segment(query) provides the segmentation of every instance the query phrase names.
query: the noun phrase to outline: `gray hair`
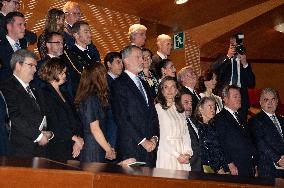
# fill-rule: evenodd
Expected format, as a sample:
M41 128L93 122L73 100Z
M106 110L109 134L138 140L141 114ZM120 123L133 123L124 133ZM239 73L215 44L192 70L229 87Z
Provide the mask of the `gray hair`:
M240 91L240 88L238 86L234 85L226 85L223 89L221 95L222 93L222 99L225 99L223 98L228 97L229 93L230 90L233 89Z
M185 67L184 67L178 72L177 77L177 81L181 83L182 79L190 69L191 70L193 71L192 67L188 66L187 66Z
M10 65L12 70L14 71L15 67L16 67L16 63L24 64L22 63L24 62L26 58L31 58L36 60L37 58L37 56L32 52L28 50L24 49L20 49L13 53L10 61Z
M129 57L132 52L133 49L135 48L141 50L138 46L132 45L128 45L130 46L126 46L121 52L122 60L124 63L125 58Z
M260 100L262 100L263 99L265 94L272 93L277 100L278 100L278 94L276 90L272 88L264 88L261 92L260 96Z

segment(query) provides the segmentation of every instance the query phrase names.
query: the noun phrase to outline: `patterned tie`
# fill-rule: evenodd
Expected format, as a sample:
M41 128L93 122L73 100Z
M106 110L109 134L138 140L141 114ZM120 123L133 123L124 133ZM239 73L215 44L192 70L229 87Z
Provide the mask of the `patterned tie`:
M37 102L35 97L32 92L30 86L27 86L26 89L27 92L34 103L39 110L40 108Z
M237 63L236 59L231 59L233 65L232 68L233 69L232 72L232 85L237 85L238 81L238 74Z
M278 121L276 116L274 114L273 116L272 114L271 119L276 127L278 131L282 138L283 138L282 130L280 125Z
M16 49L16 51L20 49L21 49L20 45L17 41L14 45L15 49Z
M149 104L147 102L147 98L144 92L142 84L138 76L136 77L135 77L138 88L143 97L147 104Z

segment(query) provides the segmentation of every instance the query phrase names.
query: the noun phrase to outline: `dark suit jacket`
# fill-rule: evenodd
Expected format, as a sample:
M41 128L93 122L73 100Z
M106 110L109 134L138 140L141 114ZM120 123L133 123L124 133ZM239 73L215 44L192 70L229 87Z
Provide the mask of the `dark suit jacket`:
M158 68L158 64L162 61L162 59L156 52L152 57L152 62L150 66L150 69L153 73L156 78L158 77L158 73L157 72Z
M182 87L182 91L186 93L191 95L192 99L192 111L194 112L197 105L199 101L199 100L195 94L193 93L187 88L183 86ZM197 92L195 93L199 96L200 100L201 98Z
M191 146L193 151L193 155L190 160L191 170L194 171L200 172L201 170L201 165L200 148L199 143L198 132L196 132L188 120L187 119L187 123L190 136L191 140ZM190 118L192 122L195 126L199 126L198 125L192 118ZM197 127L196 127L197 129L199 128Z
M86 52L81 51L76 45L73 45L68 51L67 49L67 53L71 61L72 62L68 61L67 66L68 71L70 78L72 86L72 95L75 96L79 83L81 76L82 70L83 72L83 67L86 66L96 63L96 57L91 55L88 51L88 56ZM74 68L75 66L76 68L76 69ZM79 71L80 73L77 72Z
M9 111L9 115L12 123L11 129L11 133L9 147L11 155L22 156L31 156L29 157L38 156L44 156L44 147L39 146L38 144L34 142L40 134L39 127L45 114L47 117L47 122L50 122L49 116L50 112L47 108L46 101L41 91L37 89L32 86L30 86L40 108L39 109L33 99L29 95L24 88L14 76L6 81L1 85L1 89L6 100L8 107Z
M255 148L253 144L248 126L241 120L242 124L244 128L241 127L234 118L231 113L225 109L223 109L215 116L214 121L219 138L220 143L225 155L226 165L232 162L237 166L239 175L242 176L254 176L254 162L253 158L255 158L255 152L256 154Z
M10 62L12 55L14 52L12 47L8 41L6 37L5 37L0 40L0 57L3 64L1 69L0 70L0 81L3 81L9 79L11 76L12 78L12 71L10 66ZM27 44L26 40L22 39L21 41L20 39L20 45L22 49L23 49L27 48Z
M137 161L143 161L147 163L147 166L154 167L156 160L156 152L154 151L148 153L141 145L137 145L145 138L150 139L154 136L159 136L159 126L157 113L151 98L149 89L146 83L142 79L143 86L146 91L148 97L149 103L149 107L147 104L139 90L135 84L127 74L123 72L117 79L113 82L111 90L112 97L111 102L114 115L118 128L117 148L118 156L118 160L124 160L130 158L136 158Z
M8 132L6 128L7 115L6 104L3 97L2 96L0 92L0 155L7 155L8 153Z
M260 176L269 176L274 178L279 177L283 178L284 173L280 170L276 170L276 169L273 163L277 163L280 159L282 154L284 156L284 142L278 131L276 127L270 118L265 112L261 111L254 118L253 116L252 121L251 120L254 135L254 139L257 145L258 154L258 168ZM283 132L284 130L284 120L281 116L276 116L279 122Z
M242 107L240 111L240 115L244 118L246 118L248 108L249 108L248 88L251 88L255 86L255 77L250 64L248 64L248 67L244 68L241 64L240 69L240 73L241 91L240 89L241 95L241 103ZM222 89L227 85L230 84L231 79L232 69L231 60L226 57L228 56L222 56L213 64L212 68L215 73L216 73L218 81L216 86L216 90L219 96L221 96Z
M65 102L62 100L54 88L48 83L43 89L46 98L48 102L47 104L50 109L52 109L52 118L54 123L50 123L47 128L54 133L54 137L49 143L47 147L47 157L52 159L57 160L63 161L72 159L72 153L74 141L73 143L72 138L75 135L82 136L82 126L78 116L71 102L69 97L67 93L62 92L65 99Z

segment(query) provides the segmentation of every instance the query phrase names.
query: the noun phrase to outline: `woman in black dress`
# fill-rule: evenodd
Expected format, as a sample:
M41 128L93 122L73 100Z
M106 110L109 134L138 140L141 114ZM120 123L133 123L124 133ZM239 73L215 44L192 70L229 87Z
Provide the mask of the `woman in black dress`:
M66 68L63 64L59 58L50 58L47 62L43 64L39 71L39 75L41 79L47 83L43 89L45 94L46 100L48 101L48 105L51 110L52 114L51 122L48 122L48 129L54 133L54 137L49 143L47 149L47 157L55 160L64 161L72 159L78 157L83 146L84 142L80 135L82 134L82 126L70 99L67 93L63 92L60 88L61 85L64 84L66 77Z
M195 117L198 121L197 122L198 131L199 135L199 139L201 158L201 162L203 166L204 173L214 173L223 174L228 171L228 166L225 161L224 154L220 146L217 133L214 126L212 119L215 115L216 106L215 105L215 99L211 97L204 97L198 102L195 112Z
M106 110L109 106L108 95L107 72L104 66L100 63L96 63L84 68L76 95L75 99L75 103L79 110L82 123L83 123L84 137L85 144L84 145L81 157L81 161L86 162L106 162L105 158L106 159L112 160L116 158L116 154L113 148L106 139L106 127L107 121Z

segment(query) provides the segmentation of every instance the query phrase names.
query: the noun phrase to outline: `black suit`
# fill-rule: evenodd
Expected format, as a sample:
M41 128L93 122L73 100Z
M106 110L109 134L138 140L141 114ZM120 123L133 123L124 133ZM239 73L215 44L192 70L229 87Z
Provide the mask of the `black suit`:
M62 92L65 99L65 103L61 98L53 87L48 83L43 89L46 98L48 102L47 104L50 109L52 109L52 118L54 123L48 125L48 129L54 133L54 137L49 143L47 147L47 157L54 160L58 160L63 161L72 159L72 153L74 141L71 140L74 135L82 136L82 126L78 116L76 112L71 103L70 98L66 93Z
M8 107L9 111L9 115L12 123L11 129L11 133L9 145L9 150L11 151L11 155L22 156L31 156L29 157L38 156L44 156L44 147L39 146L38 143L34 143L40 134L39 127L45 114L47 117L47 122L49 122L50 113L47 108L45 99L41 91L31 86L30 86L33 93L36 99L37 105L34 101L29 95L25 89L14 76L6 81L1 85L1 89L6 100Z
M143 161L147 163L147 166L152 167L155 165L156 159L156 151L148 152L143 148L141 144L137 145L145 138L150 139L154 136L159 136L159 126L157 114L153 103L151 98L149 89L146 84L142 79L143 86L146 91L149 103L149 105L147 105L146 101L133 81L127 74L123 72L117 79L113 82L111 90L112 102L112 107L114 115L118 128L117 148L118 156L118 160L124 160L130 158L136 158L137 161Z
M190 136L191 140L191 146L193 151L193 155L190 160L191 170L191 171L195 171L200 172L201 170L201 163L200 150L198 134L198 127L195 128L197 128L197 132L196 132L188 119L187 118L187 123ZM190 117L191 122L196 126L199 125L191 118Z
M192 99L192 111L194 112L196 107L198 103L201 98L199 95L199 94L196 93L196 91L195 91L196 95L187 88L184 86L182 86L182 91L186 93L191 95Z
M226 109L223 109L215 116L214 121L219 138L220 143L225 155L226 164L233 162L238 169L238 174L241 176L254 176L254 169L255 163L254 165L255 153L255 148L252 142L250 132L247 125L245 124L243 120L240 120L243 127L240 125L238 123L232 114Z
M277 164L281 157L281 155L284 155L284 142L276 127L270 118L265 112L261 111L254 117L253 117L251 121L255 140L257 147L259 156L258 159L258 165L259 175L262 176L279 177L284 178L284 174L283 170L276 170L276 169L273 163ZM277 118L281 126L282 131L284 131L284 119L278 115Z
M12 71L10 66L10 62L12 55L14 52L12 47L6 37L5 37L0 40L0 57L2 62L2 66L0 70L0 81L3 81L9 79L11 76L12 78ZM23 40L19 40L21 48L22 49L28 48L27 47L27 43L25 39L21 39Z
M254 87L255 83L255 77L250 64L248 64L248 67L244 68L243 67L241 63L240 64L240 79L241 87L240 91L241 95L241 103L242 107L240 111L242 118L246 119L247 112L249 107L248 88ZM216 73L218 81L216 86L216 90L219 96L221 96L222 89L227 85L230 84L232 73L232 65L231 60L226 57L228 56L222 56L213 64L212 68L215 73Z

